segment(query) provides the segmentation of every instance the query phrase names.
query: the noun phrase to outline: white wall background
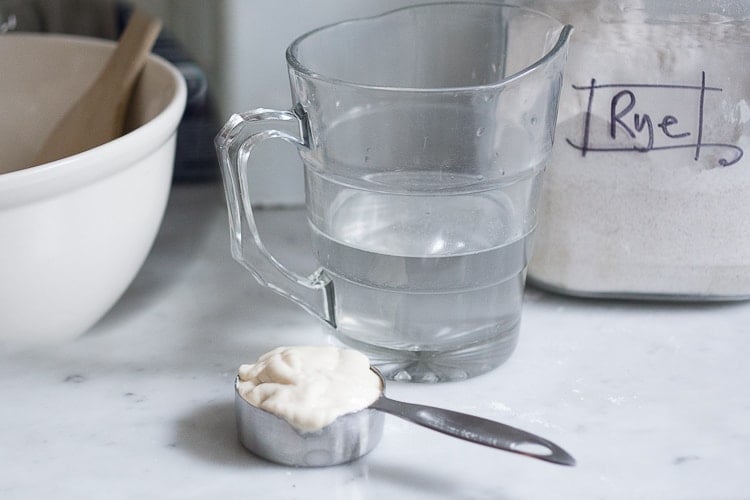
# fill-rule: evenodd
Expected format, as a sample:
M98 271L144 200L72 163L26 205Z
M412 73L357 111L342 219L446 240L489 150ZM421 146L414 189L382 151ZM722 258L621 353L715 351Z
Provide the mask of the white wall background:
M373 15L410 4L425 3L430 0L216 0L209 2L202 0L134 0L136 4L164 19L165 25L186 47L208 73L210 85L223 123L234 112L239 112L258 107L288 109L291 103L284 53L287 46L298 36L316 27L345 19ZM254 158L256 167L250 172L253 183L252 201L257 205L302 204L304 200L302 167L294 149L277 140L257 149Z

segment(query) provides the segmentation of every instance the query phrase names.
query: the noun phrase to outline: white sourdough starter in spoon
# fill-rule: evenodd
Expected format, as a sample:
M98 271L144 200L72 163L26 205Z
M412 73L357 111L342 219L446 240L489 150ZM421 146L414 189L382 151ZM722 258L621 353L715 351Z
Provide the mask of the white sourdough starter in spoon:
M301 431L312 432L322 429L340 416L367 408L379 397L383 389L380 378L370 369L369 359L358 351L330 346L296 346L277 348L261 356L255 364L244 364L239 369L238 389L241 396L252 405L279 416Z

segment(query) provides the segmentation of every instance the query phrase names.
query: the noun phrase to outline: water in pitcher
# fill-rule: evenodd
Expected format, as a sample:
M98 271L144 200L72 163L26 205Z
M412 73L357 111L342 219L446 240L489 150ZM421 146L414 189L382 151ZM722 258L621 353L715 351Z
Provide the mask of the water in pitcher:
M416 175L422 188L404 193L373 189L372 184L365 190L320 180L328 191L337 191L320 222L311 217L313 248L317 258L334 284L334 308L337 331L342 341L366 352L387 375L396 379L431 381L463 378L486 372L503 362L513 351L518 335L523 287L529 248L528 227L520 213L527 212L528 195L509 196L506 184L473 192L470 187L430 189L441 184L433 175L424 172ZM516 182L516 187L533 184ZM414 177L407 184L414 187Z

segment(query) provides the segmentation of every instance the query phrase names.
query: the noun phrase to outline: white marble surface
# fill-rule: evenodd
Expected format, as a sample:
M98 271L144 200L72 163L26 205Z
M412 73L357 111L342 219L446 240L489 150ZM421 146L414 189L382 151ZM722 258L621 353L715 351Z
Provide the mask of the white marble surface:
M750 499L747 475L750 437L750 304L666 305L575 300L528 289L519 347L509 362L488 375L463 382L430 386L389 383L391 397L474 413L535 432L560 444L578 458L578 467L566 468L465 443L387 416L383 441L371 454L353 464L324 469L292 469L263 462L246 452L237 442L233 411L233 377L237 366L280 344L330 342L323 326L290 303L258 285L229 256L225 211L219 186L176 187L158 241L140 274L115 308L87 335L68 345L32 349L0 345L0 498L151 498L500 499ZM302 212L294 210L260 212L258 221L269 246L286 262L298 261L311 267Z

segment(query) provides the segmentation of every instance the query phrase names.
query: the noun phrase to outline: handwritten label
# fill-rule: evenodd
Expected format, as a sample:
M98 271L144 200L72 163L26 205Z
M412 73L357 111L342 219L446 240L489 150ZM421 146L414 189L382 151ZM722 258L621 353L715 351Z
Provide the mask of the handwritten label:
M725 167L736 164L743 157L744 151L735 144L712 142L704 136L705 111L711 95L722 92L722 88L706 86L706 72L702 72L700 85L641 84L599 83L594 77L587 86L572 85L574 90L588 93L587 105L580 143L566 137L567 144L581 152L584 157L591 153L649 153L666 150L685 149L691 151L696 162L701 158L701 152L708 148L717 148L719 152L718 164ZM603 116L607 119L592 120L594 116Z

